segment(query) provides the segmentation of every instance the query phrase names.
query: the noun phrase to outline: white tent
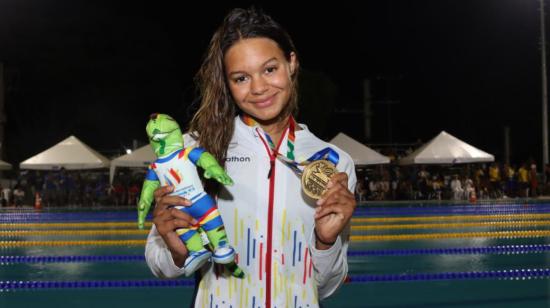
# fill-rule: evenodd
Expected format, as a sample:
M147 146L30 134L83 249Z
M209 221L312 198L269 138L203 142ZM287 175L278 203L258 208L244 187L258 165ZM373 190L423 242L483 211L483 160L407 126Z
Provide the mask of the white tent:
M46 150L20 163L20 168L23 169L46 170L56 170L62 168L69 170L91 169L106 168L109 166L109 160L73 136L71 136L66 139Z
M450 164L465 163L488 162L494 161L494 156L478 149L470 145L443 131L440 134L407 156L399 160L399 165L424 164Z
M151 146L148 144L128 154L123 155L111 161L110 174L110 180L112 183L114 176L116 167L146 167L154 161L156 160L156 157Z
M8 170L12 169L12 165L4 161L0 160L0 170Z
M382 155L368 147L362 144L350 137L345 134L340 132L339 134L332 139L329 143L333 144L349 154L352 158L355 164L358 165L388 164L390 161L389 157Z

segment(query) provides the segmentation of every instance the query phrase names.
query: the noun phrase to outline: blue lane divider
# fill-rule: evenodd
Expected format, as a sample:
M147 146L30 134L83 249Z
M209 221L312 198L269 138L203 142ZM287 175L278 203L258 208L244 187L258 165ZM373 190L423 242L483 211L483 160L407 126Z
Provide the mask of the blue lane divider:
M420 208L414 209L409 208L405 209L381 210L365 209L357 208L352 216L357 217L380 217L403 216L425 216L460 215L511 214L525 214L550 213L550 206L543 208L532 208L500 209L492 208L480 209L454 210L450 208L445 210L435 209L437 210ZM105 215L107 216L95 215L89 216L83 213L75 215L66 215L60 214L44 216L30 216L22 215L11 217L5 217L4 214L0 214L0 223L16 223L59 222L87 222L136 221L138 215L134 213L123 215ZM151 215L148 215L147 220L151 220Z
M534 244L532 245L508 245L496 246L474 247L441 248L419 249L401 249L379 250L358 250L348 251L347 255L350 257L376 256L400 256L423 255L452 255L475 254L516 254L541 253L550 251L550 244ZM34 256L18 255L20 256L10 255L4 256L0 255L0 265L5 264L36 263L65 263L88 262L144 262L146 258L142 255L84 255L62 256Z
M6 256L0 256L0 265L4 264L27 263L64 263L87 262L120 262L145 261L145 257L142 255L91 255L69 256L19 256L10 255Z
M546 268L544 269L519 269L488 271L470 272L419 273L413 274L394 274L372 275L351 275L347 277L346 283L363 283L386 282L420 281L459 280L500 279L510 279L514 280L547 278L550 277L550 269ZM194 286L195 282L193 279L180 279L176 280L104 280L82 281L0 281L0 291L31 290L46 289L87 288L114 288L169 287L189 287Z
M368 275L354 275L348 276L348 282L353 283L386 282L407 281L426 281L449 280L468 280L491 279L511 279L516 280L525 279L546 278L550 278L550 271L549 267L544 269L520 269L502 270L490 271L468 272L455 272L433 273L401 274Z
M83 212L81 213L38 213L12 214L0 213L0 223L22 223L45 222L95 222L118 221L137 221L137 212L113 213L87 213ZM150 212L146 219L148 220L152 219L152 215Z
M358 210L356 209L353 215L355 217L380 217L403 216L427 216L431 215L435 216L450 215L468 215L501 214L521 214L544 213L550 213L550 208L546 208L544 209L518 209L510 210L486 209L478 210L476 209L459 211L445 210L429 210L421 209L413 210L409 209L405 210L396 210L372 211Z
M550 244L535 244L531 245L507 245L497 246L475 247L442 248L420 249L402 249L378 250L348 251L348 256L352 257L369 256L400 256L423 255L438 255L443 254L448 255L477 254L515 254L540 253L550 251Z
M77 288L128 288L151 287L187 287L194 286L195 282L191 279L180 279L178 280L104 280L82 281L0 281L0 291L18 290L27 289L54 289Z
M408 208L412 207L423 208L470 208L474 207L478 208L489 207L493 208L498 207L540 207L549 206L550 202L547 201L543 202L530 202L532 199L522 201L518 199L513 202L504 203L498 202L478 202L474 204L468 202L454 203L437 202L425 203L421 203L417 201L403 201L396 203L392 201L385 203L359 203L357 208Z
M503 210L526 209L536 208L541 209L548 209L550 206L550 204L532 204L524 205L520 204L514 205L494 205L486 206L475 205L459 206L455 205L435 206L421 206L413 204L405 206L394 206L374 207L367 205L363 206L359 206L355 209L362 210L370 210L374 211L379 210L394 210L413 209L436 210L476 210L499 209Z
M365 216L426 215L495 214L543 213L550 213L550 204L519 204L513 205L509 204L501 205L497 204L489 205L462 205L430 206L420 206L413 204L410 206L400 206L372 207L367 205L357 207L353 216ZM74 222L129 221L135 221L137 217L137 212L133 211L108 211L106 212L16 212L0 213L0 223L43 222L61 222L70 221Z
M381 206L359 205L355 210L376 211L385 210L392 211L390 210L398 211L410 209L417 209L438 211L441 210L452 210L461 211L468 210L466 211L477 210L508 210L531 209L546 209L550 208L550 203L548 204L517 204L499 205L495 204L489 205L462 205L424 206L416 204L413 204L401 206L392 206L394 205Z

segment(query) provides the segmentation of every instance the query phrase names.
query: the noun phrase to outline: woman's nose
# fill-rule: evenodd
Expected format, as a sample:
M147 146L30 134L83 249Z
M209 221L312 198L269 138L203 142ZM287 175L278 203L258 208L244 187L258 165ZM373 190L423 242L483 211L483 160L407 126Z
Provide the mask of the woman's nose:
M268 85L266 81L262 78L261 77L257 78L254 78L252 79L251 88L252 93L256 95L260 95L265 93L268 89Z

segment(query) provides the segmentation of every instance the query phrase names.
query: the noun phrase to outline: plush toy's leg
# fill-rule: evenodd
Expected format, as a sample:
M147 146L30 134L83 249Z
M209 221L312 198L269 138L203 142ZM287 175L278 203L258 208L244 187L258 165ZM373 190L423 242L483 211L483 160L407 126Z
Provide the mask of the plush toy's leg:
M239 268L235 262L235 251L233 247L228 244L227 236L225 230L223 225L211 230L206 230L207 237L211 241L214 251L212 255L212 259L215 263L224 264L225 266L233 276L239 278L243 278L244 276L243 270Z
M207 195L202 198L193 204L193 207L197 206L201 208L201 214L197 220L198 220L200 227L204 230L213 249L212 258L213 262L220 264L224 264L227 269L236 277L243 277L244 274L234 261L235 257L235 252L234 248L230 246L224 226L223 221L218 210L215 201L209 196Z
M190 230L186 229L189 230L179 237L184 241L186 246L189 251L189 255L186 259L184 265L185 271L185 275L189 276L202 266L209 260L212 255L210 251L204 248L202 244L202 240L199 234L196 230ZM178 231L182 229L176 230Z
M213 258L214 262L224 264L231 262L234 258L234 249L229 245L226 233L221 216L219 214L218 210L214 208L210 213L203 221L198 221L202 229L206 231L207 236L210 242L214 249Z
M184 265L185 271L184 275L189 276L202 266L209 260L212 255L210 251L204 248L202 240L200 235L196 227L190 229L188 228L181 228L176 230L176 232L180 238L185 244L189 252L189 255L186 259Z
M229 243L222 219L217 209L211 211L210 220L199 222L206 234L214 249L212 256L212 259L215 263L224 264L225 266L233 276L240 278L244 277L243 271L239 268L235 262L235 251L233 247L229 245Z

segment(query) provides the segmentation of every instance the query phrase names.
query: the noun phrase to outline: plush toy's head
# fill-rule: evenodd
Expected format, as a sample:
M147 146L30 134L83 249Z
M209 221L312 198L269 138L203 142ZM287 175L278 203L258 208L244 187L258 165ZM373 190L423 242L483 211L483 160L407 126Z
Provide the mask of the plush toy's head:
M177 150L183 148L183 137L178 123L171 117L165 114L158 114L156 113L151 115L146 127L146 131L151 145L156 155L159 157L165 156L172 153Z

